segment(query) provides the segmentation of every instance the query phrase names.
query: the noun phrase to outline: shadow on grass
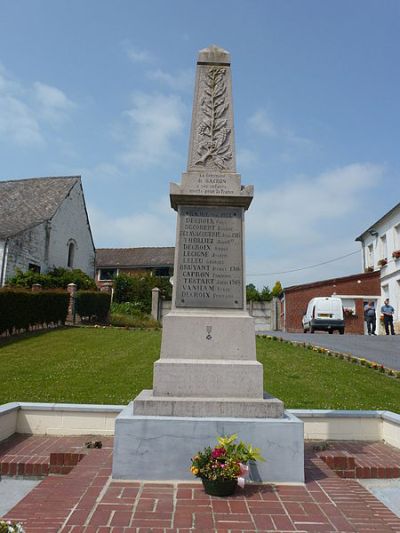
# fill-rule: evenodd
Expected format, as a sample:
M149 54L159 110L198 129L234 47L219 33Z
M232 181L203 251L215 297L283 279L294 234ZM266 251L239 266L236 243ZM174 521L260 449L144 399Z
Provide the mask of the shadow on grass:
M18 334L6 336L0 336L0 349L5 346L18 342L32 338L41 336L52 333L52 332L57 331L69 329L74 326L56 326L58 327L47 328L39 329L41 330L29 331Z

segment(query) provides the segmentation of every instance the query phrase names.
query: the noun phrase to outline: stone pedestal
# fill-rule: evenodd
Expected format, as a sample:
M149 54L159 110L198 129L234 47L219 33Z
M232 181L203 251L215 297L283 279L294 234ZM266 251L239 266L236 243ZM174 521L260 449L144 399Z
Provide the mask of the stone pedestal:
M263 388L263 366L255 360L255 332L253 318L243 311L219 310L210 311L198 310L174 310L164 317L160 359L154 364L153 390L141 393L134 401L135 413L140 415L173 416L195 416L271 418L283 417L284 408L282 401L265 394Z
M257 464L259 481L303 482L303 423L285 413L283 403L263 392L263 367L256 359L254 319L246 311L244 245L244 217L253 197L253 186L241 186L241 177L236 170L230 64L229 52L213 46L200 52L197 69L187 172L183 173L181 183L170 185L171 206L177 211L177 233L174 268L174 282L171 312L164 317L160 358L154 365L153 389L143 391L117 419L113 469L113 477L127 479L191 479L188 470L191 456L198 450L214 443L217 436L237 433L240 439L260 448L268 463Z
M198 451L214 443L217 436L224 435L238 434L239 439L260 448L266 462L258 462L250 467L250 479L257 482L272 482L304 483L304 457L303 422L291 414L286 412L282 418L267 418L259 419L231 417L233 418L161 416L145 416L137 415L131 404L116 419L116 433L112 476L116 479L145 480L194 480L190 470L190 459Z

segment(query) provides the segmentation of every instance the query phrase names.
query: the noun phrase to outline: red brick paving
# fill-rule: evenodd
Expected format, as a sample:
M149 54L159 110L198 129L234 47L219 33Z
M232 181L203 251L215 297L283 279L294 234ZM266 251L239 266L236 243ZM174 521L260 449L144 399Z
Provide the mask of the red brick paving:
M304 486L282 485L247 485L244 490L238 488L234 496L224 498L206 496L200 483L150 483L115 481L111 479L112 451L111 438L101 438L104 448L87 450L84 446L85 438L29 437L16 436L0 444L0 463L11 458L19 465L24 460L33 465L37 461L50 461L50 454L57 454L54 460L60 462L72 461L71 455L85 455L67 475L49 475L18 504L8 514L6 518L23 522L27 532L98 533L165 533L216 532L221 533L258 531L337 532L400 532L400 520L354 479L344 479L338 476L321 457L331 456L352 459L359 468L370 467L383 461L382 466L393 468L399 464L400 451L379 443L336 443L323 452L314 452L311 445L306 446L305 468L306 482ZM344 465L342 458L338 464Z
M336 442L330 444L328 450L318 454L340 477L349 478L369 479L374 478L400 478L400 455L399 450L380 442L367 443L353 442Z

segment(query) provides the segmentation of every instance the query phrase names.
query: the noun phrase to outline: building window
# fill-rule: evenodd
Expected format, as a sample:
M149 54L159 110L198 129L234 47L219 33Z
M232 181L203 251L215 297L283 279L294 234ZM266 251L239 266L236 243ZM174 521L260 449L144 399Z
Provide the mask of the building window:
M36 273L40 273L41 269L41 267L39 265L31 263L29 263L28 266L28 270Z
M117 269L110 268L108 269L99 269L99 273L98 277L99 281L111 281L117 274Z
M345 298L341 298L342 304L343 309L346 316L354 316L356 313L356 304L355 299Z
M387 284L382 286L382 298L383 302L384 300L389 298L389 285Z
M399 250L400 248L400 224L397 224L394 228L394 242L395 250Z
M373 244L369 244L367 250L367 267L374 267L374 255Z
M386 234L380 237L380 258L383 259L387 258L387 241Z
M68 246L68 258L67 265L69 268L73 268L75 251L75 246L74 242L70 242Z
M154 269L154 275L158 277L169 277L170 275L170 268L168 267L162 267Z

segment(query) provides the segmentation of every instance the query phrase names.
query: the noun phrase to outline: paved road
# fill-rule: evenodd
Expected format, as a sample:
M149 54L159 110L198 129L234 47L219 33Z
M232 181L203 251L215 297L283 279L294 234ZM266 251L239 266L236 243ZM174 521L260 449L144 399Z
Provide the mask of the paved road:
M389 368L400 370L400 335L396 336L379 336L357 335L346 334L342 335L335 334L331 335L324 333L307 334L301 333L290 333L275 331L256 332L260 334L274 335L289 340L304 342L338 351L338 352L347 353L373 361L378 362Z

